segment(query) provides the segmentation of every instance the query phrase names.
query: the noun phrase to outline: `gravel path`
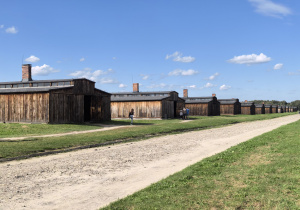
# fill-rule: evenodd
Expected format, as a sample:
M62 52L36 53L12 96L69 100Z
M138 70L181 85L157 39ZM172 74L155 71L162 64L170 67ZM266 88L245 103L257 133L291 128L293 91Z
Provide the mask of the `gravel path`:
M299 120L300 115L293 115L270 120L242 123L225 127L154 138L138 142L95 148L19 161L13 161L0 164L0 209L76 209L96 209L135 192L176 172L207 157L225 150L230 147L289 123Z

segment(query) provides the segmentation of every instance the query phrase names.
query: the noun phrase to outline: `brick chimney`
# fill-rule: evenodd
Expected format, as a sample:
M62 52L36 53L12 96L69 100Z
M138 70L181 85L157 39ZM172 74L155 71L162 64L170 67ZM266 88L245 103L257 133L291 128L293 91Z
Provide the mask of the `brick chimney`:
M216 97L216 93L215 95L213 92L212 97Z
M188 98L188 89L183 89L183 96L184 98Z
M31 72L31 64L23 64L22 67L22 82L25 82L32 81Z
M133 92L139 92L139 83L133 83Z
M246 103L249 101L245 100L245 104Z

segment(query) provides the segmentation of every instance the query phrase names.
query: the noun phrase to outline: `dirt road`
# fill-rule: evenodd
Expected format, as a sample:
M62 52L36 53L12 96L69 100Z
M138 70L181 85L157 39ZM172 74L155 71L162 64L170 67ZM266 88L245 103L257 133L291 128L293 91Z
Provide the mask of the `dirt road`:
M138 142L95 148L25 160L0 163L0 209L86 209L96 209L135 192L176 172L207 157L225 150L230 147L286 124L299 120L300 114L270 120L242 123L225 127L154 138Z

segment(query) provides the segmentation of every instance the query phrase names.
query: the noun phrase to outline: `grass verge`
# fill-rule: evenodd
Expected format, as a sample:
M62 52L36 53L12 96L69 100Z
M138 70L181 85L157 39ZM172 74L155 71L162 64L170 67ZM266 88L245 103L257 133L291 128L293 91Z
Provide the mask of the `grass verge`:
M83 134L71 135L59 137L35 138L29 136L26 140L14 142L0 142L0 161L4 161L9 158L26 158L26 156L48 154L48 152L69 150L70 149L85 147L101 146L102 144L113 143L117 141L134 141L149 138L155 136L189 131L216 127L243 122L269 119L294 114L296 113L285 113L281 114L257 115L215 116L217 117L192 117L190 121L185 123L181 120L176 119L170 120L135 120L133 124L138 125L114 130ZM128 125L130 120L119 120L110 122L110 124L115 124L120 125L124 124Z
M68 132L77 131L90 130L103 128L101 126L97 125L74 124L37 124L9 123L0 123L0 138L17 137L41 135L60 133L64 133Z
M238 145L231 148L223 152L208 158L177 173L134 194L116 202L103 209L300 209L300 169L299 165L300 159L300 149L299 145L300 133L300 121L287 125Z

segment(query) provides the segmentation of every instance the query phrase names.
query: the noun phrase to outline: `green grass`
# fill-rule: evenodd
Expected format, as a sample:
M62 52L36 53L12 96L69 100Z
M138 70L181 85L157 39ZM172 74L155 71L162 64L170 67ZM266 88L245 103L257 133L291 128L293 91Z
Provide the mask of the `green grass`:
M52 134L59 133L64 133L74 131L90 130L97 129L101 128L101 126L90 125L86 125L82 124L83 125L71 124L35 124L9 123L1 123L0 126L0 138L11 137L29 136L38 135Z
M118 201L103 209L300 209L300 169L299 165L300 161L300 121L297 122L281 127L271 132L267 133L231 148L223 152L203 160L185 169L126 198Z
M0 142L0 159L20 157L57 150L61 150L86 146L97 146L104 143L113 142L117 140L134 141L145 139L153 136L170 134L210 128L216 127L248 121L261 120L290 115L296 113L286 113L282 114L254 115L219 116L213 117L191 117L192 121L183 123L182 120L175 119L169 120L134 120L134 124L138 126L127 127L115 130L98 132L86 134L81 134L58 137L37 138L29 137L25 141L8 142ZM50 127L52 126L63 127L68 125L52 125L42 124L38 125L36 124L33 126L41 126L41 128L36 130L42 133ZM110 124L125 125L123 124L129 125L130 120L118 120L116 121L109 122ZM87 128L83 125L70 125L71 126L77 126ZM17 129L16 133L19 135L22 132ZM6 124L8 125L16 126L19 124ZM22 125L18 128L21 129ZM31 134L37 134L32 132Z

